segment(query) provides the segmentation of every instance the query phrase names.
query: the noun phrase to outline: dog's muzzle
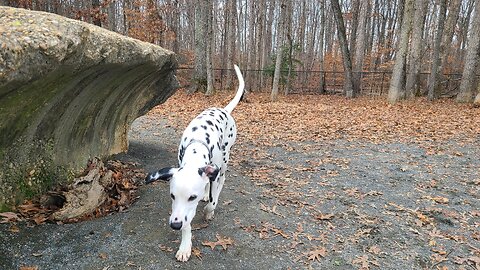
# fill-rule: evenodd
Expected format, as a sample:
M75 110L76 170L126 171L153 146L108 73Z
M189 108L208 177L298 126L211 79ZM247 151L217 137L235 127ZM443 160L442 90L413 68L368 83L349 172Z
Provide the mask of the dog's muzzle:
M170 223L170 227L175 230L180 230L182 228L183 222L181 221L179 222L174 222Z

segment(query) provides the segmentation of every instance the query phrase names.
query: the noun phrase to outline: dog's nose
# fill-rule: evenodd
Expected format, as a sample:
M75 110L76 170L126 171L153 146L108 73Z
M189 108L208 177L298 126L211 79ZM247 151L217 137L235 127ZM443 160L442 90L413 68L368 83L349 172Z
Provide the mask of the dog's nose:
M183 222L181 221L179 222L174 222L170 223L171 228L175 230L180 230L183 224Z

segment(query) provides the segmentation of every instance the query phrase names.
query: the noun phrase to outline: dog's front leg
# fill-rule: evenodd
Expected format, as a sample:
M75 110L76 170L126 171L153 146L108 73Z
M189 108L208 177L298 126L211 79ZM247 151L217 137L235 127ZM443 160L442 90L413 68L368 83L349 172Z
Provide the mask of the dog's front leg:
M191 255L191 249L192 245L191 238L192 234L191 233L191 225L189 225L182 229L182 234L181 243L179 249L176 254L176 259L179 261L185 262L188 260Z

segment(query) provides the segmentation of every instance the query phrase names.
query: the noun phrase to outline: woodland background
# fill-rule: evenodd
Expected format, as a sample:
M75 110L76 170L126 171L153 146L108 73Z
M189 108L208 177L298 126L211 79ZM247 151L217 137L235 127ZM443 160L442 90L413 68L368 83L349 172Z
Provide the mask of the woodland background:
M340 92L349 97L364 95L387 95L390 102L420 96L427 96L429 100L445 97L455 97L458 102L472 102L479 89L476 70L479 60L480 34L480 1L469 0L303 0L149 0L0 0L0 4L50 12L91 23L128 36L159 45L178 53L181 65L179 76L183 85L191 92L202 91L212 95L215 89L231 89L236 82L231 69L236 62L244 71L248 91L271 91L271 99L276 100L280 89L286 94L290 92Z

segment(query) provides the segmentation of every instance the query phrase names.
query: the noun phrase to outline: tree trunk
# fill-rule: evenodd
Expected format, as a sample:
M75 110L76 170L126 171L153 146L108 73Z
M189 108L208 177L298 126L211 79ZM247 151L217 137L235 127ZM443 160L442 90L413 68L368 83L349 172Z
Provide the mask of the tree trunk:
M449 56L451 51L449 47L452 47L452 41L455 30L457 23L459 17L460 7L462 0L451 0L450 3L450 7L448 12L448 16L446 20L444 32L442 41L440 47L440 62L437 77L438 78L437 83L436 89L438 89L439 81L443 79L444 68Z
M236 1L227 1L228 16L228 20L227 27L228 27L227 34L227 69L233 69L233 64L235 61L236 42L235 44L236 38L236 14L237 16L236 7ZM231 89L233 80L234 72L233 72L227 76L226 89Z
M254 63L254 59L256 51L255 49L256 41L256 37L255 33L257 29L256 20L257 9L257 5L255 0L249 0L248 3L248 36L246 32L248 44L247 42L247 52L246 50L247 58L247 62L246 69L248 73L244 75L249 83L246 84L246 91L249 92L252 90L251 87L256 84L256 73L252 72Z
M207 25L206 48L206 60L207 86L206 95L214 95L214 86L213 61L212 56L213 52L212 47L212 42L214 45L213 24L213 9L211 0L204 0L207 6L206 10L207 14Z
M409 37L410 32L411 28L411 15L413 7L413 0L406 0L405 3L403 24L401 28L400 41L399 39L398 49L392 73L392 76L388 93L388 100L390 103L394 103L405 97L405 78L404 80L405 75L406 59L408 47Z
M414 15L414 21L418 22L412 25L413 28L412 33L411 45L410 62L409 68L407 73L406 86L406 97L411 98L419 94L419 76L421 68L422 44L424 43L423 36L425 18L426 10L428 2L424 0L416 0L414 4L415 8Z
M478 51L479 53L480 37L480 1L475 1L475 9L473 17L471 32L468 38L467 49L464 67L461 81L458 94L456 100L458 102L471 102L473 98L473 91L476 72L476 68L478 64L479 58Z
M279 19L278 34L276 42L276 49L277 47L275 67L273 82L271 94L271 101L274 102L278 100L279 85L281 74L281 69L283 50L283 40L285 24L285 12L286 6L285 1L289 0L282 0L280 4L280 14Z
M352 4L350 13L352 16L350 28L351 27L349 39L350 37L349 44L349 50L351 53L351 59L354 59L354 54L356 51L356 42L357 34L359 19L359 10L361 2L365 2L366 1L355 0L351 0Z
M194 68L191 87L189 91L191 93L198 91L205 92L207 85L207 69L206 64L207 44L208 42L207 37L208 5L207 1L203 0L196 0L195 11L195 53Z
M324 94L326 93L324 77L325 73L324 72L325 69L324 64L324 50L325 52L324 45L325 25L326 21L325 16L325 0L320 0L320 16L319 41L319 47L318 51L319 51L318 55L319 59L319 67L322 72L320 73L319 84L319 92L320 94Z
M438 18L437 23L437 27L436 34L432 56L432 62L429 80L428 87L428 100L432 101L437 98L439 94L436 89L438 77L437 77L439 69L440 61L440 47L443 36L446 14L447 0L440 0L440 9Z
M331 0L332 8L337 26L338 38L342 53L345 80L344 81L344 92L347 98L353 98L358 94L354 90L353 86L352 67L351 59L346 38L346 33L342 13L339 2L339 0Z
M358 20L359 20L357 34L355 49L356 49L355 55L353 79L353 85L355 93L360 93L361 87L361 78L363 67L365 47L366 47L366 37L367 31L366 27L367 19L367 15L369 8L369 1L362 1L360 4L360 12Z

